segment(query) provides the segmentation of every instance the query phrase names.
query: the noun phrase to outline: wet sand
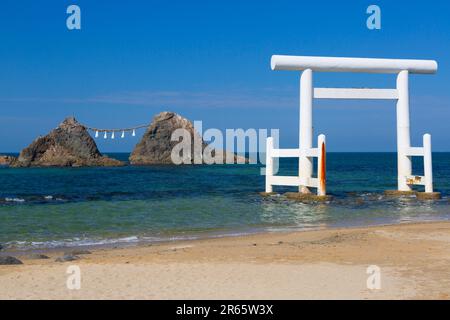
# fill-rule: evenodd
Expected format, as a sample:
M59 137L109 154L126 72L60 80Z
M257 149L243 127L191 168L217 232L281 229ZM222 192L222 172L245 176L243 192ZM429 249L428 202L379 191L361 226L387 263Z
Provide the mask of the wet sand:
M80 255L80 260L61 263L54 260L63 253L55 251L48 253L51 259L37 260L20 257L25 265L0 266L0 299L450 299L450 222L435 222L431 223L408 224L347 229L330 229L314 231L283 233L271 233L225 238L174 242L123 248L103 248L93 250L92 254ZM76 290L67 289L67 267L77 265L81 272L81 288ZM381 289L367 289L367 267L374 265L380 268Z

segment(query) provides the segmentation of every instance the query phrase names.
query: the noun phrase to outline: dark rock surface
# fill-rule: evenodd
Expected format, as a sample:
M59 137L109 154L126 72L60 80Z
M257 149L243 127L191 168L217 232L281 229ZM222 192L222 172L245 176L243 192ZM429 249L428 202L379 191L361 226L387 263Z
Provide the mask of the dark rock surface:
M51 258L43 254L31 254L32 255L28 256L29 259L38 260L49 259Z
M191 146L191 155L189 155L193 161L195 152L194 147L194 136L201 141L201 138L197 132L195 132L193 124L188 120L173 112L162 112L154 117L152 122L146 131L142 139L136 146L129 158L131 164L139 165L162 164L173 164L171 157L172 148L180 142L176 141L171 141L172 132L181 128L186 129L190 133L192 141ZM201 150L199 151L197 156L201 156Z
M84 126L77 122L76 118L70 117L64 120L57 128L51 131L48 135L38 138L20 153L19 157L10 163L10 167L52 167L105 166L120 166L125 164L123 162L103 156L99 151L95 142Z
M202 164L202 154L207 145L203 140L199 133L195 131L193 123L187 119L173 112L161 112L153 118L152 122L143 136L141 140L136 146L129 158L131 164L136 165L157 165L174 164L171 158L171 154L174 147L180 143L180 141L171 141L172 133L178 129L184 129L189 132L191 139L191 143L190 154L182 155L183 159L187 159L183 163L189 163L193 164L196 158L198 164ZM210 154L218 159L222 158L224 164L227 153L222 150L213 150ZM235 160L240 159L245 163L247 159L232 154L231 157Z
M72 250L71 250L64 253L64 255L82 255L91 254L92 252L88 250L76 249Z
M62 256L55 259L57 260L54 261L59 262L65 262L78 260L81 258L75 255L70 254L66 254Z
M19 265L24 264L20 260L14 257L10 256L0 256L0 265Z

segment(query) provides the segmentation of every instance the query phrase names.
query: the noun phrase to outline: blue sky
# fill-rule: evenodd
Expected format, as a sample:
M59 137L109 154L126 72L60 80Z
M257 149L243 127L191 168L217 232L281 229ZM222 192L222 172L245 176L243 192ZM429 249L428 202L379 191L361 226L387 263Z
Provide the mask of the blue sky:
M274 54L434 59L439 62L438 75L415 75L410 78L412 143L420 146L422 133L432 133L434 151L450 151L449 124L450 118L450 3L446 1L242 1L100 1L75 0L71 1L17 1L3 0L0 9L0 152L16 152L29 144L35 137L52 129L66 116L72 115L85 124L98 127L126 127L150 122L153 115L161 111L175 111L192 120L203 120L203 128L280 128L280 146L295 147L298 142L298 74L294 72L270 71L270 57ZM330 151L395 151L395 106L393 102L350 101L316 101L314 112L315 134L325 133ZM338 74L321 73L315 76L316 86L392 87L396 84L394 75ZM97 142L102 152L131 151L138 138ZM82 14L82 30L69 31L66 27L66 8L71 4L79 4ZM382 30L366 29L366 8L371 4L380 5L382 13Z

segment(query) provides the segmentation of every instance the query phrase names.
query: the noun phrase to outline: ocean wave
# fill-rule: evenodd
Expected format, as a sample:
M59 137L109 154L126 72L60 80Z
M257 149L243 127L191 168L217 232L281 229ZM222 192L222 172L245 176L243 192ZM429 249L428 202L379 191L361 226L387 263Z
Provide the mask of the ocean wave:
M178 241L184 241L195 240L205 238L211 238L234 237L255 233L255 230L251 231L241 232L227 232L211 233L200 235L176 235L154 236L141 236L133 235L124 237L112 238L80 238L76 237L69 239L42 241L11 241L4 243L5 248L17 250L31 250L54 249L77 247L98 247L116 245L121 245L145 243L156 243Z
M9 202L24 203L25 201L25 199L19 198L7 198L9 197L5 198L5 202Z
M32 249L53 249L71 247L96 246L110 245L122 243L122 244L131 243L137 243L144 240L143 238L136 236L130 236L126 237L114 238L109 239L93 238L86 238L82 239L78 238L66 239L59 240L39 241L11 241L5 243L5 247L11 249L25 249L23 250Z
M46 204L55 202L60 203L64 202L65 203L70 201L70 199L66 199L64 196L42 195L18 195L14 196L8 196L0 198L0 204L6 204L10 205L15 204L24 204L22 203L31 204ZM75 201L76 199L71 200Z

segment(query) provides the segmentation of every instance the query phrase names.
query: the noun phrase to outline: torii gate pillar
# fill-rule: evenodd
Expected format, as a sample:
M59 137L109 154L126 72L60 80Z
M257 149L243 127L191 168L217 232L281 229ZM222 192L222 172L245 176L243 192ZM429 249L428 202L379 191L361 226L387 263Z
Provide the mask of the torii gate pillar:
M412 164L411 157L407 155L406 151L411 147L410 132L409 98L409 72L406 70L402 70L397 77L397 91L398 95L396 115L397 113L397 146L398 168L398 191L411 191L411 187L407 183L405 177L412 175Z
M311 149L313 144L312 108L313 106L313 73L311 69L306 69L301 73L300 82L300 108L299 147L300 151L299 164L299 177L307 180L311 178L313 173L313 159L307 156L306 150ZM311 193L307 186L299 186L299 192L304 193Z

